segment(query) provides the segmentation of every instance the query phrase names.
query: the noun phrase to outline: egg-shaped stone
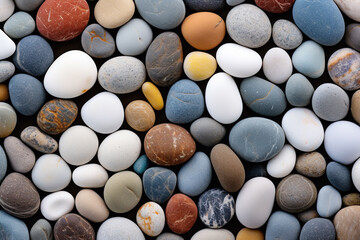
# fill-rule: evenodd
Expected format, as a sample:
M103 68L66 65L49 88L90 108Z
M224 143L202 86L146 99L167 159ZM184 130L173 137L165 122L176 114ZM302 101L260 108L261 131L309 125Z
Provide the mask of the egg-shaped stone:
M165 214L161 206L158 204L154 202L147 202L141 206L137 212L136 217L136 221L138 225L146 235L153 237L158 236L162 231L165 225Z
M285 144L281 151L267 163L267 171L270 176L277 178L282 178L286 176L291 173L295 166L296 160L296 154L295 150L291 145L287 144Z
M185 57L183 66L184 70L184 72L189 79L196 81L201 81L210 78L215 72L217 67L217 63L215 58L211 55L205 52L197 51L195 51L190 53Z
M281 48L275 47L267 51L264 57L263 62L263 70L265 75L268 80L276 84L281 84L287 81L290 76L291 76L293 68L291 59L287 52Z
M109 215L109 211L106 206L104 201L95 191L88 189L83 189L77 193L75 200L75 205L76 209L82 216L95 223L102 222L107 219Z
M78 186L82 188L97 188L104 187L109 177L107 171L100 165L95 163L91 163L75 168L72 174L72 179L74 183Z
M125 111L125 117L126 121L134 130L144 132L150 129L155 123L155 113L153 109L150 104L142 100L136 100L131 102L126 106Z

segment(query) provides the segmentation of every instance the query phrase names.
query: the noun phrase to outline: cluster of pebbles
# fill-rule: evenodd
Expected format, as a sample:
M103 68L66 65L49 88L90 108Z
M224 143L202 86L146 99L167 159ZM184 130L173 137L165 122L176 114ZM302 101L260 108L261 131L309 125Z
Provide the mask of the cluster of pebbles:
M73 0L0 0L0 239L63 240L67 239L106 240L116 239L199 240L259 240L263 239L304 240L360 240L360 22L360 0L101 0L97 1Z

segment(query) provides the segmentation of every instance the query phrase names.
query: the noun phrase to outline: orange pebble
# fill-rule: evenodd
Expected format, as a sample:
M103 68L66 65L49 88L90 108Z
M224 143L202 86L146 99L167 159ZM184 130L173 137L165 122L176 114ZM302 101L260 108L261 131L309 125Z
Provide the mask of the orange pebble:
M264 235L260 230L254 229L245 228L241 229L237 235L236 240L264 240Z
M0 101L3 102L8 100L9 98L9 93L8 88L6 84L0 84Z

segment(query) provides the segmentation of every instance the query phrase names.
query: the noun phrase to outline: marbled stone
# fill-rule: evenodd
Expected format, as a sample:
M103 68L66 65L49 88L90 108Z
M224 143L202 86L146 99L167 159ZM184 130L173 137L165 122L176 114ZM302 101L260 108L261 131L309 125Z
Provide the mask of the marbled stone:
M350 170L345 166L341 164L334 161L333 161L329 163L328 164L326 168L326 174L327 178L331 184L333 186L337 189L341 191L346 192L350 191L352 187L352 182Z
M350 206L340 210L335 216L333 222L335 227L337 238L337 240L346 240L359 239L360 237L360 228L357 227L360 223L360 206Z
M325 218L329 218L335 214L336 212L340 210L342 203L341 195L340 194L335 188L330 185L325 185L320 189L318 194L316 207L317 211L320 216Z
M135 5L133 0L101 0L96 3L94 10L94 15L97 22L104 27L109 29L113 29L119 27L123 25L131 19L134 14L135 10Z
M69 239L70 240L95 240L95 232L93 228L90 223L80 216L76 214L72 213L65 215L58 219L54 226L54 234L55 240Z
M313 152L309 153L304 153L298 156L297 159L295 167L296 171L305 176L310 177L319 177L323 175L325 173L326 169L326 163L325 159L321 153L317 152Z
M283 13L289 11L292 7L295 1L296 0L279 0L281 1L275 0L255 0L256 5L263 9L264 10L273 13Z
M342 201L343 205L346 207L354 205L360 205L360 193L349 193L351 194L346 194L348 195L343 196Z
M155 113L153 109L150 104L142 100L136 100L131 102L126 106L125 111L125 117L126 121L134 130L144 132L148 130L152 127L154 126L156 118Z
M133 169L136 173L140 175L144 173L149 166L150 165L150 161L149 160L145 154L143 154L137 159L133 165Z
M267 224L265 238L271 240L297 240L300 234L301 227L299 222L296 218L296 217L288 213L281 211L275 211L270 217Z
M310 82L306 77L299 73L294 73L288 80L286 84L285 90L285 94L287 99L290 104L296 107L303 107L308 105L311 101L312 96L314 92L314 88Z
M26 173L30 171L33 167L35 163L35 155L33 151L28 147L19 139L13 136L9 136L5 138L4 143L4 148L6 152L9 162L11 166L14 171L22 173Z
M137 224L141 228L144 233L151 237L153 237L157 236L162 232L165 225L165 214L161 206L158 204L154 202L147 202L141 206L137 212L136 219Z
M349 24L346 28L345 37L345 42L347 45L355 50L360 51L360 24L358 23L351 23L353 24Z
M82 33L81 38L81 43L82 47L85 51L87 53L91 56L97 58L106 58L111 56L115 51L116 46L115 45L115 41L111 34L103 28L98 24L94 23L95 24L88 25L84 30Z
M122 217L112 217L101 224L97 233L96 239L99 240L122 239L142 240L146 240L142 232L138 226L132 221L126 218Z
M300 235L300 240L320 239L323 240L335 240L335 237L337 233L335 230L334 226L330 220L322 218L314 218L305 223L305 224L302 229ZM337 238L339 239L343 239L345 240L345 238Z
M44 219L40 219L36 221L36 222L32 227L30 231L30 236L32 240L52 240L53 238L53 232L51 224L48 221Z
M206 147L211 147L218 143L225 137L226 131L225 127L213 119L207 117L203 117L196 120L191 124L190 128L190 132L192 136L197 142Z
M24 129L21 133L21 140L27 144L27 145L36 150L43 153L53 153L58 149L58 145L57 141L48 135L40 131L37 127L33 126L29 126Z
M295 24L285 19L279 19L273 24L272 33L272 38L275 44L279 47L288 50L294 49L298 47L302 42L303 41L303 37L301 32Z
M4 31L9 37L17 39L22 38L26 36L31 34L35 29L35 22L31 15L25 12L17 12L14 14L5 22L4 27Z
M17 116L15 111L12 106L7 103L1 102L0 103L0 138L4 138L8 136L12 133L16 126L17 122Z
M21 220L9 214L2 210L0 210L0 238L5 240L12 239L16 240L18 239L29 240L29 232L27 227L25 223Z
M199 12L206 11L210 12L220 10L225 4L225 0L194 0L184 0L186 6L191 10Z
M13 63L8 61L0 61L0 83L4 82L10 78L12 77L15 72L15 67Z
M0 183L1 183L3 179L6 175L7 170L8 166L7 159L5 152L2 146L0 144Z

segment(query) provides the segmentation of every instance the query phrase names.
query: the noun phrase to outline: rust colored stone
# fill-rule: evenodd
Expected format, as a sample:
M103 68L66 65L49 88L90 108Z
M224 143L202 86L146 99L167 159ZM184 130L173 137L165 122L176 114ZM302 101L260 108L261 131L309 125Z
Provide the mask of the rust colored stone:
M333 222L335 227L337 240L351 240L360 239L360 206L350 206L340 210L335 216Z
M291 9L295 1L296 0L255 0L256 5L266 11L273 13L282 13L286 12Z
M59 219L57 221L54 227L54 234L55 240L95 240L95 232L93 228L90 223L80 216L76 214L71 213L63 216Z
M177 125L168 123L164 123L155 126L149 130L145 137L144 142L144 146L145 152L148 158L153 162L159 165L164 166L171 166L181 164L187 161L192 157L196 150L196 146L195 142L187 130Z

